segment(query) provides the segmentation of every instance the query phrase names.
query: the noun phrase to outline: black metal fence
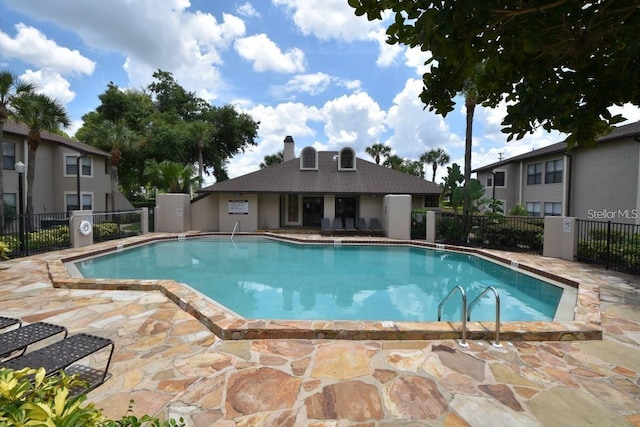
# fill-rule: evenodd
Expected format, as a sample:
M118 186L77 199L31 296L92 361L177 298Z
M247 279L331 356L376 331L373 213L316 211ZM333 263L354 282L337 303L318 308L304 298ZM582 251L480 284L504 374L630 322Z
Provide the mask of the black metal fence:
M5 219L0 236L0 241L9 248L6 255L10 258L15 258L57 250L70 248L69 226L67 213L47 213L45 214L21 215L17 214Z
M6 247L6 255L10 258L16 258L58 250L70 248L69 213L58 213L37 214L29 215L13 215L6 217L0 233L0 243ZM93 232L94 242L118 239L141 234L141 211L129 211L127 212L93 212Z
M124 212L93 212L93 234L94 242L99 242L103 241L119 239L136 235L141 233L141 211L128 211Z
M544 236L544 218L525 216L504 216L472 215L465 218L470 223L466 224L464 215L445 212L436 212L436 242L454 244L540 254L542 253Z
M588 220L576 220L578 232L578 261L599 265L605 268L637 274L640 273L640 225Z

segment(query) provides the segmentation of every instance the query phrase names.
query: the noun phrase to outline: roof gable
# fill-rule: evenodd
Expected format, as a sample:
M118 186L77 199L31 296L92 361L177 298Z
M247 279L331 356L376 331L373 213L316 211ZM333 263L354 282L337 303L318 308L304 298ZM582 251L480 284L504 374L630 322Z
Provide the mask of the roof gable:
M198 191L202 193L291 193L340 194L440 194L441 190L439 186L432 182L358 158L356 171L338 171L338 164L339 152L335 151L318 152L318 170L300 170L300 162L298 158L226 181L219 182Z
M42 131L41 136L42 140L74 150L83 154L89 154L110 157L110 153L87 144L59 135L46 131ZM28 127L24 124L10 120L6 120L3 130L4 134L11 134L27 138L29 131Z

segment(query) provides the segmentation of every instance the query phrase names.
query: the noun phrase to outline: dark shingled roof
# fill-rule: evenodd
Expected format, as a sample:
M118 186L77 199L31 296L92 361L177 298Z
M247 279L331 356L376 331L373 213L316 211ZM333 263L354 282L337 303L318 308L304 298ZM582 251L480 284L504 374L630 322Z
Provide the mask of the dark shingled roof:
M546 147L541 148L488 165L473 170L473 172L491 170L498 166L551 154L564 153L566 150L566 142L559 142ZM637 122L617 127L607 135L598 139L596 143L600 143L612 141L640 135L640 121Z
M41 137L42 139L68 148L83 154L92 154L106 157L110 157L110 153L107 152L92 146L69 138L45 131L41 131ZM3 130L4 134L13 134L25 137L29 134L29 128L24 124L10 120L5 121Z
M298 158L236 178L216 183L212 185L199 190L200 193L262 193L355 194L403 194L422 195L429 194L438 195L441 191L440 187L432 182L358 158L356 162L356 171L338 171L338 159L334 160L334 156L338 157L339 152L318 152L318 170L300 170L300 159Z

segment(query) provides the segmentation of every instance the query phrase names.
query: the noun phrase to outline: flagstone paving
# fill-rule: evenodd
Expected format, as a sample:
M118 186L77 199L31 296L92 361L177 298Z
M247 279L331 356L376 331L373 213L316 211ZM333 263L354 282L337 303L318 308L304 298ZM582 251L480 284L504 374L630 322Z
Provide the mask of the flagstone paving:
M123 416L132 398L134 413L185 419L187 426L483 426L640 426L640 278L555 259L523 254L506 254L515 261L574 279L599 289L603 339L586 341L503 341L500 349L483 340L470 340L466 349L453 340L407 341L288 339L221 340L199 321L157 291L66 289L53 288L48 275L47 262L81 253L87 248L40 255L5 262L0 272L0 315L22 318L25 322L44 321L65 325L73 333L81 331L113 339L116 347L108 381L90 393L88 397L112 417ZM107 358L99 353L87 363L99 367Z

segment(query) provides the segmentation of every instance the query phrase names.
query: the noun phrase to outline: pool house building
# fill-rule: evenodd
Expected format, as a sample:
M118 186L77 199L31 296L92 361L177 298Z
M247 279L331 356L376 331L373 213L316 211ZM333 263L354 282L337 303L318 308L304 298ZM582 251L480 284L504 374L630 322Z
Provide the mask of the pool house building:
M386 235L405 239L410 231L410 211L418 208L437 209L441 188L432 182L358 158L352 148L346 147L338 151L318 151L312 146L304 147L296 158L294 140L290 135L284 139L284 159L283 163L200 189L198 197L192 201L179 195L164 195L157 200L160 215L156 220L156 229L174 232L193 230L229 232L233 231L252 232L258 230L289 229L320 229L322 218L354 218L364 218L368 225L371 218L377 218L381 223Z

